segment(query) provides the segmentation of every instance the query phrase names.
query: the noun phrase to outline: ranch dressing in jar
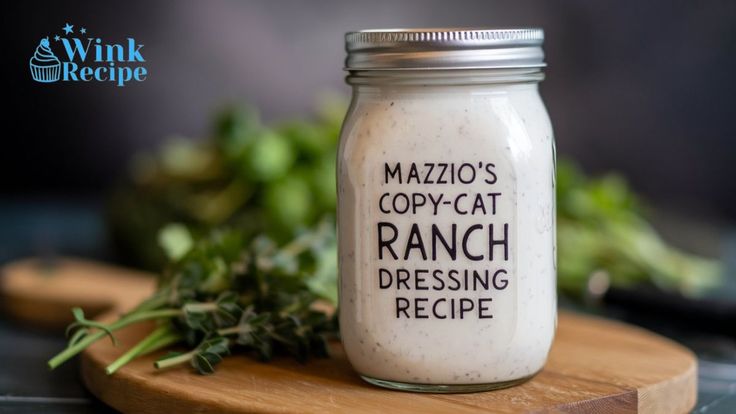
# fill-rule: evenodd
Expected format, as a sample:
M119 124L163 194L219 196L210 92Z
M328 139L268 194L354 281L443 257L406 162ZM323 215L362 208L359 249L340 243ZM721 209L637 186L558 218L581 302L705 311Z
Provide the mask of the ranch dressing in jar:
M342 131L338 153L338 221L340 292L339 318L343 345L351 364L366 381L383 387L424 392L470 392L504 387L525 381L543 368L556 328L556 298L554 142L549 118L538 93L538 82L543 79L543 32L539 29L470 30L456 29L354 31L346 35L348 82L353 88L353 99Z

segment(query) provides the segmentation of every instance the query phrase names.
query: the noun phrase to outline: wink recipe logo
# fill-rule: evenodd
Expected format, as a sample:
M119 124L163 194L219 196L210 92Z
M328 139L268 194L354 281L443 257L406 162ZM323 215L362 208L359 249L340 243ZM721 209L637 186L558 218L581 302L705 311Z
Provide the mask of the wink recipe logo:
M89 82L93 81L114 83L119 87L124 87L127 83L144 81L148 75L142 50L144 45L138 44L134 38L127 38L125 43L105 43L101 37L87 37L87 30L83 26L79 30L80 38L75 34L74 25L67 24L62 28L64 36L57 35L53 37L54 49L62 51L60 60L52 49L49 37L42 38L29 62L32 79L42 83L50 83L59 81L72 82Z

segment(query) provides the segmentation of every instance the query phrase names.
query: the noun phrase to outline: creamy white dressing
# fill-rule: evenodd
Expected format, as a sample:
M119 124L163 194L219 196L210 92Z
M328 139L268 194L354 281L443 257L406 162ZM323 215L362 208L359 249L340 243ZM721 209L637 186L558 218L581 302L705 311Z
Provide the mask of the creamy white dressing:
M342 133L338 159L338 224L340 280L340 325L343 344L350 362L361 375L375 379L415 384L449 385L502 383L528 377L542 369L551 345L556 325L553 137L550 123L535 83L457 86L412 86L358 87Z

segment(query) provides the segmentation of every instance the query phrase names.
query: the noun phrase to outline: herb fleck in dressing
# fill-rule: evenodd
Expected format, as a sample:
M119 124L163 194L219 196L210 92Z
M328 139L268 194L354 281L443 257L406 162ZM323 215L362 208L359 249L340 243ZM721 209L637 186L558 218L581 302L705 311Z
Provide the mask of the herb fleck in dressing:
M525 380L541 369L547 357L556 324L554 189L554 146L550 123L536 86L542 76L541 31L532 29L493 31L373 31L348 34L348 82L354 86L354 98L343 129L338 156L338 225L340 276L340 323L342 339L351 364L368 382L383 386L413 391L460 392L499 388ZM469 46L488 45L473 59L452 61ZM503 52L510 47L520 48L515 57Z

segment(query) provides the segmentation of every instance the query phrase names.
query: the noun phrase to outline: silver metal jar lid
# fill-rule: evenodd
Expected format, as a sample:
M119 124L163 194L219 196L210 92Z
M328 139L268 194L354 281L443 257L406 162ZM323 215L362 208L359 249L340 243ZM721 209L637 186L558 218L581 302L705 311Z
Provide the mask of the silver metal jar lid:
M544 38L544 30L537 28L482 29L439 28L437 29L385 29L350 32L345 35L347 56L345 69L351 71L367 70L470 69L522 68L540 68L545 66L542 45Z

